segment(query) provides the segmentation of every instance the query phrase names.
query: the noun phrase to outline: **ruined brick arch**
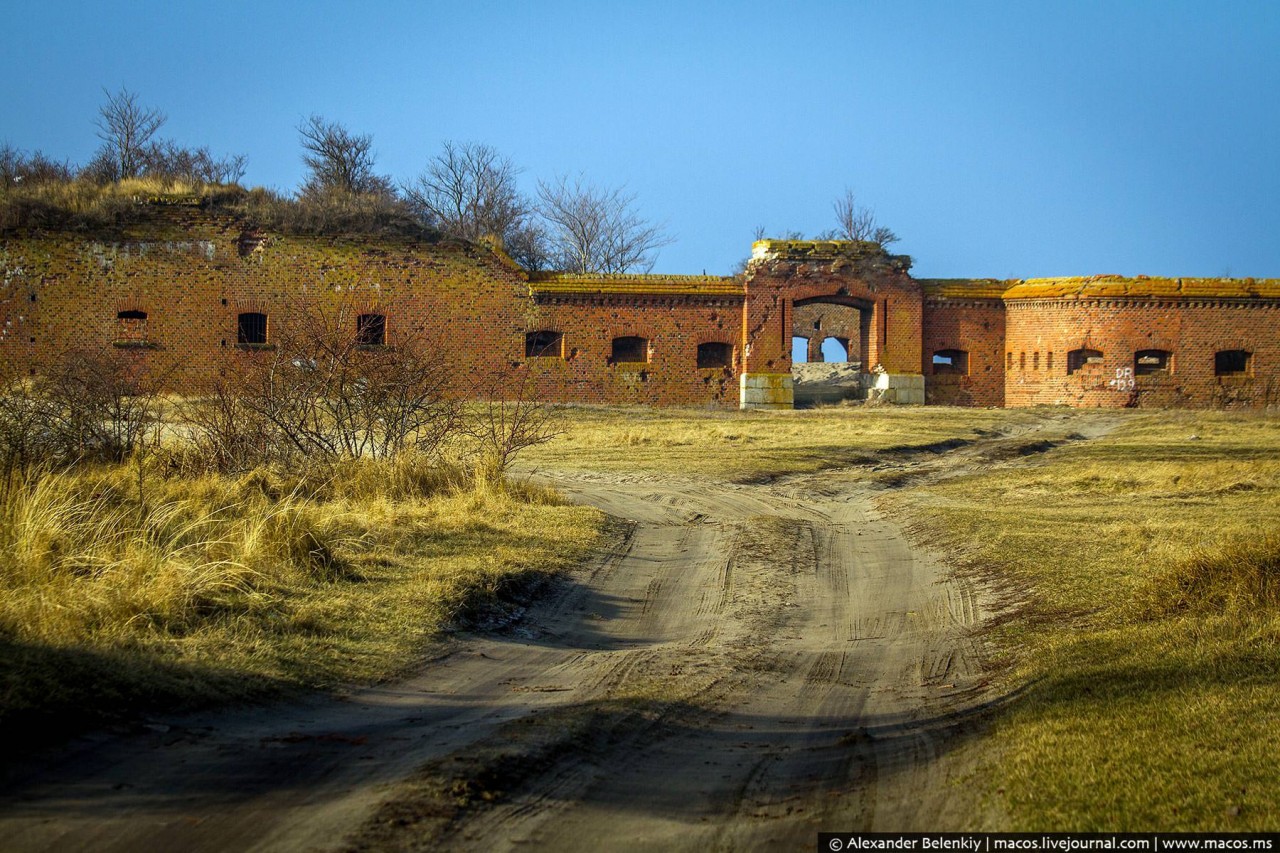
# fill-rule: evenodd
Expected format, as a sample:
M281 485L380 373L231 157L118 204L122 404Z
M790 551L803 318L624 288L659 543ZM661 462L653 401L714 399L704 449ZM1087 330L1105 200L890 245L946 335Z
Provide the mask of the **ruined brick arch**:
M868 372L879 360L881 343L876 334L878 312L883 310L876 301L869 298L850 295L845 287L833 293L791 299L785 311L791 319L791 336L808 339L809 361L822 360L814 357L826 339L832 337L841 340L848 351L848 361L860 363L862 372ZM816 325L815 312L803 310L814 306L832 306L849 314L851 310L857 312L856 326L847 315L823 327Z

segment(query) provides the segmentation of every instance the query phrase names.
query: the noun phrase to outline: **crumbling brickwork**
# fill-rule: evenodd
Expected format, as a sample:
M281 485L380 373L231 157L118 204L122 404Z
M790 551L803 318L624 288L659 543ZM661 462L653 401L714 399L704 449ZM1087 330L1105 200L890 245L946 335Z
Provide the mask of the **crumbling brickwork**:
M921 375L927 402L962 405L1179 406L1269 406L1280 402L1280 281L1095 277L1004 282L985 280L914 280L908 273L910 260L867 243L760 241L744 274L738 277L529 274L491 247L454 241L428 242L397 238L289 237L258 231L234 217L182 205L160 205L135 225L110 234L13 233L0 240L0 359L13 370L33 374L52 359L83 349L108 348L169 378L174 388L190 394L270 350L301 311L344 309L354 337L367 347L391 346L411 335L427 339L452 370L458 394L506 393L526 374L544 399L581 402L737 406L750 391L770 405L789 405L792 336L808 337L811 361L827 336L847 342L849 358L900 399L916 401Z
M920 285L907 274L910 259L889 255L873 244L812 241L760 241L746 275L746 305L747 371L764 373L791 369L791 337L801 334L794 312L815 305L847 306L860 314L857 357L851 352L850 359L861 362L865 371L879 366L890 373L919 373L922 318L922 294ZM800 323L812 322L812 313L802 313Z
M1004 294L1007 311L1006 364L1008 368L1006 403L1015 406L1043 404L1094 407L1153 406L1230 406L1261 407L1280 403L1280 283L1271 281L1097 277L1088 279L1039 280L1016 284ZM1240 371L1218 363L1218 353L1247 353Z
M994 281L969 281L921 280L925 295L921 373L925 374L926 403L972 406L1002 406L1005 402L1005 367L1003 358L1005 338L1005 305L1001 298L1007 283Z

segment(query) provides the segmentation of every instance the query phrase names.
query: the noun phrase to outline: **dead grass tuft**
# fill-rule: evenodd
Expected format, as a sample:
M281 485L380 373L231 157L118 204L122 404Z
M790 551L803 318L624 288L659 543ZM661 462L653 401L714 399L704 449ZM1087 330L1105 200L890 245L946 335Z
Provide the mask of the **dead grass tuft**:
M516 609L523 594L586 556L599 534L600 514L567 505L544 490L467 477L462 467L403 459L380 462L344 462L320 478L260 469L237 478L213 475L161 478L154 471L139 484L133 465L86 467L66 472L34 471L0 491L0 718L66 715L75 727L122 712L188 705L280 690L386 678L408 669L427 644L456 621Z
M1153 579L1147 591L1146 608L1148 615L1166 616L1179 613L1208 615L1219 614L1242 617L1269 612L1280 613L1280 533L1263 533L1258 539L1235 540L1198 548L1193 553Z

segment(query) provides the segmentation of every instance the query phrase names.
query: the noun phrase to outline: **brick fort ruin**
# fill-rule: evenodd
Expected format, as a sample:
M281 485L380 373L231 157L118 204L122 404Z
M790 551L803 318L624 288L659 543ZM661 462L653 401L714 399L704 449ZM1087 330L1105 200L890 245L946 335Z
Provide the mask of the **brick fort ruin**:
M235 217L181 204L156 204L141 221L107 237L66 232L29 232L0 240L0 357L11 369L33 373L57 354L109 346L146 368L176 371L182 390L196 389L274 345L277 331L300 306L348 306L352 335L369 348L391 347L407 332L426 335L460 377L524 372L547 400L790 409L797 401L863 397L893 402L991 406L1270 406L1280 402L1280 280L1122 277L1110 276L1003 281L914 279L909 260L868 242L758 241L741 276L591 275L525 272L496 247L453 241L427 242L404 238L283 236L256 230Z

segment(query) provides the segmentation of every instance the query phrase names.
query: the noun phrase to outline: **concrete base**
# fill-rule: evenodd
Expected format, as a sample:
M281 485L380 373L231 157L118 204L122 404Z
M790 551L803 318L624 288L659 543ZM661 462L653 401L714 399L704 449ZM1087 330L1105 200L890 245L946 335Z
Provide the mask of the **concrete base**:
M896 374L881 373L873 375L874 381L868 395L868 400L888 403L921 405L925 403L924 376L919 374Z
M790 373L743 373L740 377L740 409L794 409L794 392L793 379Z

